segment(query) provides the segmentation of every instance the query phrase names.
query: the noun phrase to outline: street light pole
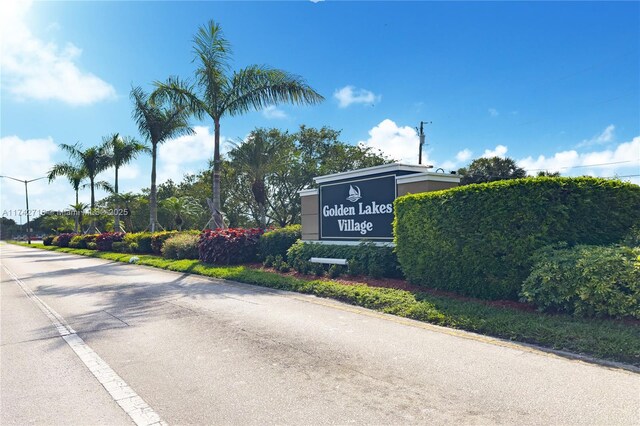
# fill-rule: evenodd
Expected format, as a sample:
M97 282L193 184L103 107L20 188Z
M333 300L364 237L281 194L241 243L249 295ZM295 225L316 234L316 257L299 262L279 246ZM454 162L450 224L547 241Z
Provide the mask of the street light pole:
M26 212L27 222L27 238L28 244L31 244L31 240L30 219L29 211L28 192L28 183L47 178L46 177L42 177L30 180L23 180L8 176L0 176L0 178L7 178L16 181L24 183L25 187Z

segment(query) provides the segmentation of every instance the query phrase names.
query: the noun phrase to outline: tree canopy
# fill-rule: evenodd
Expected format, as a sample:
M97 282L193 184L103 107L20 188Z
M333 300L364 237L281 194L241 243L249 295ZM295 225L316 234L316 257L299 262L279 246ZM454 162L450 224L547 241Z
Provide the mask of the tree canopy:
M492 157L490 158L479 158L474 160L467 166L459 169L458 173L461 177L460 185L463 185L496 181L501 180L513 179L526 177L526 171L517 165L515 161L510 158Z

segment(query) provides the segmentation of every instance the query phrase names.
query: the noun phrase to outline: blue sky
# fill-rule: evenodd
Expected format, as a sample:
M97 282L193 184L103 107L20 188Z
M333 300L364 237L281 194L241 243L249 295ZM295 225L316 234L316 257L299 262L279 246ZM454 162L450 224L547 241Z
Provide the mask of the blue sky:
M109 133L139 136L131 118L130 87L137 84L151 90L151 82L175 75L188 78L193 72L191 40L198 26L212 19L220 23L234 50L234 69L259 62L301 75L327 99L322 105L299 107L281 105L221 121L224 138L238 141L258 126L296 130L300 124L340 128L343 142L369 144L404 162L417 163L415 126L422 120L433 122L426 127L428 144L425 154L430 165L454 170L483 155L507 155L532 172L538 169L560 170L564 175L628 176L640 174L640 4L636 2L615 3L431 2L325 2L2 2L2 54L1 113L2 174L25 179L41 177L52 164L65 159L56 144L80 142L87 146L97 144ZM201 170L212 153L212 122L193 120L197 135L167 143L159 152L159 178L179 180L184 173ZM73 192L63 180L50 185L43 181L30 185L31 209L65 208L73 201ZM123 171L122 188L134 191L149 186L150 158L144 157ZM24 208L22 185L2 179L2 210ZM640 184L639 177L624 178Z

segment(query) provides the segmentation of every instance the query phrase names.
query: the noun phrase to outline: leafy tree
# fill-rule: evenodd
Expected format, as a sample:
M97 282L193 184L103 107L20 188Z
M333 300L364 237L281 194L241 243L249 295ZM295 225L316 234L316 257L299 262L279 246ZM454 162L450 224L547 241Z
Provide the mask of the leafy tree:
M149 200L150 208L150 232L155 232L158 224L157 211L156 170L157 146L170 138L193 133L188 124L188 107L174 104L159 99L151 100L149 95L143 91L140 87L132 88L131 97L134 105L132 115L141 134L151 145L152 166L151 175L151 184Z
M135 159L139 154L151 152L148 147L131 137L126 137L122 138L117 132L103 139L103 143L102 147L107 155L110 166L114 167L115 171L114 191L115 201L114 224L114 231L121 231L119 214L120 204L118 201L118 173L120 168Z
M458 170L458 174L461 175L461 185L462 185L520 178L526 177L526 172L523 168L519 167L513 159L509 158L492 157L490 158L479 158L474 160L466 167Z
M229 64L231 57L231 48L229 43L224 37L221 27L212 20L200 27L193 40L195 57L194 61L198 64L195 74L195 84L181 80L177 77L171 77L164 83L156 82L158 89L153 95L162 98L169 98L183 105L187 105L199 120L208 115L214 122L214 151L211 210L213 227L224 227L222 218L220 181L222 160L220 154L220 120L224 115L233 116L242 114L254 109L259 109L284 102L296 104L313 104L321 102L324 98L314 90L300 77L281 70L254 64L229 75Z
M48 174L49 184L58 177L64 176L72 186L75 192L75 205L79 204L79 190L82 184L82 181L87 177L86 172L81 166L77 166L67 162L55 164ZM75 220L74 232L78 234L79 226L78 216L76 215Z
M561 175L562 174L558 171L554 172L544 171L540 171L537 173L537 177L560 177Z
M18 226L14 220L3 216L0 220L0 239L7 240L12 239L16 235L18 230Z
M313 178L317 176L376 166L393 162L380 152L369 147L347 144L339 140L340 132L325 126L319 129L307 127L302 125L297 132L291 135L281 132L277 137L281 139L278 144L283 154L283 160L280 164L272 173L268 179L269 183L270 193L268 198L271 217L281 226L300 222L300 200L299 191L313 186Z
M91 147L84 149L81 144L77 143L73 145L61 144L58 146L64 151L68 153L72 160L76 162L89 182L91 193L91 215L93 216L95 212L95 198L96 178L98 174L109 167L109 158L101 147ZM50 173L52 177L52 172L57 171L53 176L60 175L69 176L77 166L70 163L62 163L56 170L55 166ZM92 220L90 232L95 232L95 224Z
M40 217L42 218L40 220L39 226L49 232L53 231L54 233L69 232L72 230L73 224L69 216L58 212L50 212Z

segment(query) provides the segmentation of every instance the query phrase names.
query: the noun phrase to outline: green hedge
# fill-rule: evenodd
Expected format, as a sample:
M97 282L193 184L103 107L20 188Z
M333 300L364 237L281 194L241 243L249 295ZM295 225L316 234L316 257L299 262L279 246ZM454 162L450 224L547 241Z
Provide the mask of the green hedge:
M580 178L528 178L465 186L448 190L404 196L395 201L396 217L394 223L396 247L399 262L407 278L413 283L486 299L517 299L522 284L529 274L532 266L532 253L543 246L558 242L573 244L606 245L618 242L634 224L640 223L640 186L619 181L584 177Z
M132 253L151 254L153 253L152 246L152 238L154 234L147 232L139 232L137 233L127 233L124 237L123 241L125 245L127 251Z
M188 233L183 234L178 234L171 237L166 240L162 248L162 253L164 258L173 259L198 259L199 255L199 248L198 244L199 240L199 236Z
M264 261L269 256L275 257L280 255L283 259L287 259L287 252L294 243L301 238L301 225L291 225L286 227L267 232L261 236L258 245L258 259Z
M77 235L73 237L72 237L70 241L69 242L69 247L73 248L86 249L87 247L87 240L81 235Z
M608 247L579 245L572 248L548 246L538 251L534 257L535 262L532 272L523 284L522 293L524 300L536 304L541 310L570 313L579 316L594 317L633 317L640 320L640 250L622 246L614 246Z
M383 277L398 278L402 276L397 259L392 247L380 247L370 242L363 242L355 246L321 244L298 241L288 251L289 264L300 273L322 275L326 273L331 276L335 276L345 273L352 275L365 275L373 277ZM348 259L348 267L326 265L308 262L311 257Z

